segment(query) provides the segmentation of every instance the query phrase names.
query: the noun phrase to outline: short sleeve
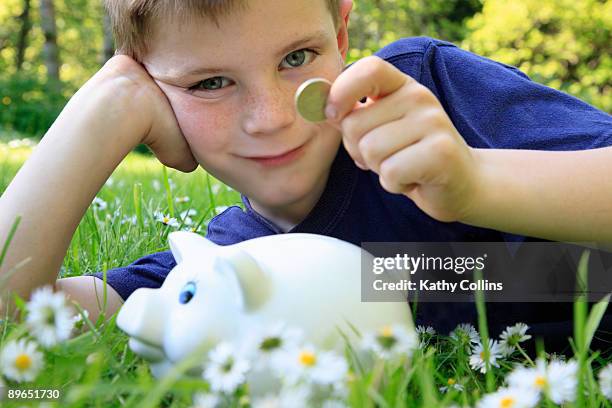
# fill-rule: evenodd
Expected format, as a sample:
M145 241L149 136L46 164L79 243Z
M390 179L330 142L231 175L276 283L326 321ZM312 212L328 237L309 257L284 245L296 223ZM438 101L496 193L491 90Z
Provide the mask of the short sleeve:
M518 69L474 54L442 41L431 40L423 53L420 81L435 93L460 133L473 148L502 148L544 150L582 150L612 145L612 116L591 106L580 100L567 94L534 82Z
M165 251L147 255L126 266L112 269L106 272L107 283L125 300L138 288L160 288L169 273L176 265L175 259L170 251ZM274 233L268 230L256 220L244 212L237 206L231 206L213 218L209 223L206 238L218 245L229 245L259 236L268 235ZM103 272L98 272L91 275L103 280Z
M127 299L136 289L144 287L149 288L159 288L172 268L176 265L175 259L170 251L165 251L148 255L141 258L129 265L122 267L111 269L106 272L107 283L121 296L123 300ZM91 275L103 280L103 272L98 272Z

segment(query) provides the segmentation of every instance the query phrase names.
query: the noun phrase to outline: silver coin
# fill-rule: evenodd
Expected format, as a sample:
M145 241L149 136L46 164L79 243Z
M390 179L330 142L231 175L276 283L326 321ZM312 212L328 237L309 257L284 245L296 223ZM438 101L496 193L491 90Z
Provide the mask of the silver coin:
M306 81L300 85L295 94L295 101L296 109L301 116L306 120L312 122L322 122L326 120L325 109L329 92L331 88L331 82L323 78L314 78Z

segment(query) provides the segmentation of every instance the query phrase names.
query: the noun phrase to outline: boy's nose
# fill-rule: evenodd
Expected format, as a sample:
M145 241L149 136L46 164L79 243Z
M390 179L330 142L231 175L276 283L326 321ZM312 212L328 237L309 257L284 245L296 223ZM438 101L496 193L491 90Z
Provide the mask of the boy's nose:
M244 107L243 124L243 130L250 135L257 135L274 133L291 125L295 119L295 110L292 101L293 96L290 89L281 88L277 86L258 90L259 91L250 94Z

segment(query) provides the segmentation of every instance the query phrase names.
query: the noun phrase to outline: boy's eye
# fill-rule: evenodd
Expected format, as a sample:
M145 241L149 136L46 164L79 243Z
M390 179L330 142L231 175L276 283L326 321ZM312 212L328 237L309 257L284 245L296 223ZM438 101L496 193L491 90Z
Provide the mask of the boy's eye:
M231 81L224 77L212 77L199 82L193 86L189 87L189 90L197 90L212 91L216 90L221 89Z
M302 50L297 50L290 53L284 58L281 64L282 68L293 68L301 66L311 62L314 58L314 56L319 55L315 51L308 49L300 49ZM288 65L282 66L285 61Z

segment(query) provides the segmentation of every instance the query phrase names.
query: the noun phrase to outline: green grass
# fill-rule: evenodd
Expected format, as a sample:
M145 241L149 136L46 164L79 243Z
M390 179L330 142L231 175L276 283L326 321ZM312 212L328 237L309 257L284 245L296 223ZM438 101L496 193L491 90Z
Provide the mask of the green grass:
M176 217L183 211L194 209L198 212L192 219L202 234L220 206L240 204L239 194L223 185L200 169L190 175L164 168L155 158L131 154L111 176L112 184L104 186L97 196L109 204L105 210L88 209L70 244L61 271L61 276L75 276L125 265L144 255L168 249L167 236L173 229L153 220L156 211ZM58 389L62 392L60 401L49 402L49 406L92 407L185 407L190 406L192 393L207 390L207 384L202 380L183 375L194 361L179 364L164 379L156 380L151 376L147 364L128 348L127 339L111 319L108 323L86 321L83 333L45 352L45 369L33 383L17 384L5 380L7 388ZM433 335L425 347L419 349L411 361L375 362L373 366L364 368L350 344L345 349L350 368L348 405L358 407L393 407L473 405L485 394L502 386L506 375L516 362L528 366L532 363L526 355L517 353L501 362L499 368L493 367L484 375L470 368L466 347L447 336ZM576 329L574 338L575 356L580 368L578 388L589 394L585 397L581 394L572 406L583 407L611 406L598 389L596 378L599 368L612 361L612 357L589 350L589 344L607 304L602 304L589 311L583 298L575 302ZM0 135L0 192L4 190L30 152L31 148L8 148L5 135ZM25 327L10 319L4 319L0 326L2 343L27 335ZM485 343L488 337L483 296L477 296L480 335ZM441 393L439 388L448 384L449 378L462 385L464 389ZM38 406L38 401L5 401L2 406ZM235 400L234 406L249 406L247 398ZM586 262L583 258L579 272L582 277L586 273ZM24 313L24 301L16 299L17 307ZM135 217L136 223L120 221L126 217ZM177 197L190 197L189 202L177 202ZM551 401L541 402L542 407L554 406Z

